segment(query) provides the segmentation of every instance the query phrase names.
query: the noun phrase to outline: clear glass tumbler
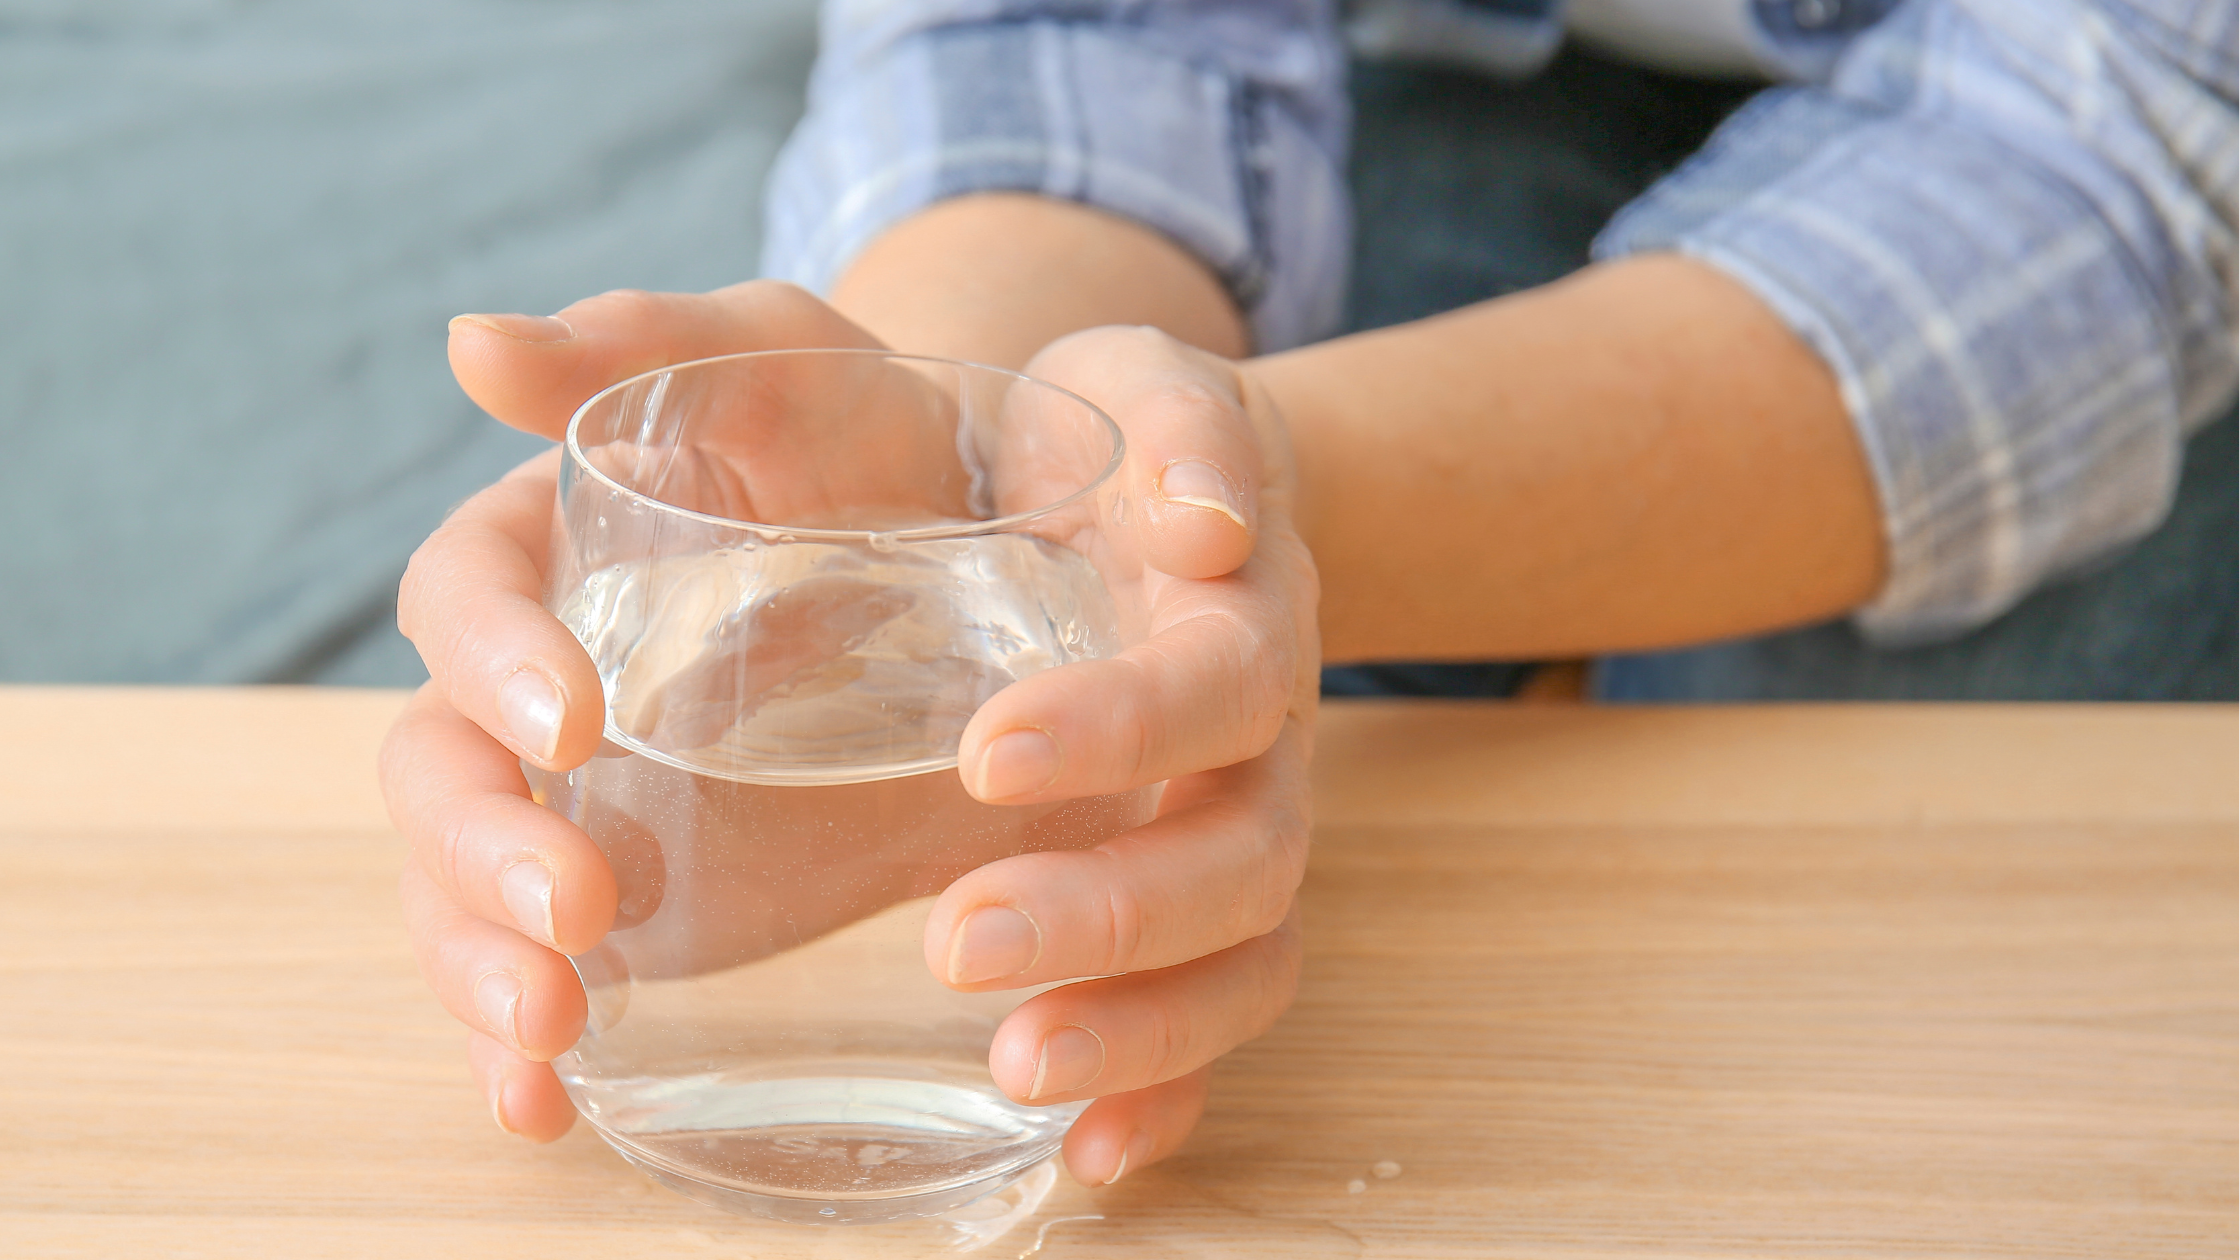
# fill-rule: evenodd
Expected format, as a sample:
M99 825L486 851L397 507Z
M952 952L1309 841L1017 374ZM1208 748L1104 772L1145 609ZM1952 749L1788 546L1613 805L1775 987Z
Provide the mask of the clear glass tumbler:
M959 736L974 710L1003 686L1043 669L1111 655L1142 635L1143 614L1117 479L1123 438L1109 419L1075 394L999 369L871 351L821 350L746 354L662 368L604 390L578 410L567 435L546 604L590 650L605 688L608 721L600 754L571 774L529 773L537 799L579 824L609 859L621 905L610 935L574 960L591 1012L585 1036L554 1065L582 1114L623 1157L685 1194L729 1209L795 1222L876 1222L940 1213L998 1189L1053 1154L1081 1105L1022 1106L997 1090L986 1063L996 1025L1035 990L960 995L933 978L922 936L931 900L966 870L1026 852L1090 847L1149 819L1157 789L1047 805L999 807L972 800L955 770Z

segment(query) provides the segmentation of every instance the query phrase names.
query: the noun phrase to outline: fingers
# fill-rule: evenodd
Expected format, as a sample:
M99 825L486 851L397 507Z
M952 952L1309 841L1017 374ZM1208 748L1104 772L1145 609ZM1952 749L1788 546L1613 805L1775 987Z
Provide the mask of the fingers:
M876 340L806 291L782 282L756 280L701 295L620 290L579 301L551 317L469 314L452 320L448 350L454 374L470 397L498 420L514 427L558 440L576 408L604 387L655 368L717 355L767 349L823 347L877 347Z
M454 904L417 864L407 864L399 885L408 929L423 976L447 1010L469 1028L486 1034L525 1060L543 1063L566 1051L580 1037L587 1013L583 989L567 959L512 930L476 917Z
M604 859L579 830L527 798L526 786L505 751L446 705L430 684L416 696L384 745L381 773L393 817L415 851L399 882L408 928L424 976L448 1011L526 1060L542 1062L566 1050L579 1037L585 1017L585 996L569 962L539 940L568 949L583 950L603 936L614 915L615 884Z
M493 1118L501 1129L540 1142L554 1141L572 1128L577 1113L550 1065L525 1059L483 1033L469 1033L469 1063L476 1081L490 1105Z
M1082 1185L1108 1185L1178 1150L1203 1113L1212 1071L1210 1066L1156 1086L1098 1099L1078 1118L1065 1139L1063 1151L1068 1170Z
M411 845L417 866L456 908L493 924L509 926L534 941L570 954L586 951L604 937L615 919L618 892L611 865L580 828L531 799L520 769L507 752L444 701L431 683L420 690L390 733L381 756L381 775L393 822Z
M1136 531L1148 563L1152 635L1110 660L1077 664L1031 676L999 693L978 711L960 742L960 775L973 796L988 802L1030 803L1113 792L1243 760L1266 750L1289 715L1311 713L1317 651L1314 624L1318 588L1311 559L1288 522L1288 459L1280 424L1259 388L1229 364L1147 329L1101 329L1063 339L1029 366L1107 407L1129 437L1129 496L1145 505Z
M1206 957L1163 970L1079 982L1044 992L1015 1009L998 1029L990 1051L989 1067L998 1086L1015 1100L1043 1105L1145 1089L1195 1072L1238 1045L1262 1034L1288 1005L1297 985L1301 954L1295 909L1275 931Z
M582 763L597 745L603 720L597 675L574 637L541 610L542 575L554 498L557 456L545 456L469 501L416 553L400 594L400 624L455 707L533 763L558 770ZM875 341L804 290L780 282L755 281L700 295L617 291L578 302L555 317L468 314L453 321L449 348L455 373L470 396L505 423L557 439L580 403L609 384L667 364L738 351L809 346L875 346Z
M1157 820L1089 850L1030 853L997 861L963 875L944 891L927 919L925 943L928 969L953 987L970 991L1020 987L1076 977L1163 969L1275 931L1288 914L1305 869L1308 844L1306 736L1294 723L1264 757L1169 785L1166 806Z
M578 640L542 607L542 579L556 497L557 451L527 462L465 503L414 552L399 591L399 626L418 649L437 687L456 709L528 761L559 771L583 763L598 746L604 723L604 701L596 668Z
M1027 370L1083 395L1109 413L1125 432L1129 450L1124 475L1128 496L1142 505L1143 518L1137 529L1149 563L1161 572L1196 579L1231 573L1251 556L1259 528L1263 438L1245 407L1234 366L1149 328L1104 328L1066 337L1039 354Z
M1290 584L1274 580L1275 557L1256 557L1238 574L1202 582L1180 583L1160 601L1161 626L1152 637L1108 660L1078 663L1030 676L1006 688L977 710L959 744L959 766L966 788L978 799L992 803L1028 803L1110 793L1254 757L1270 746L1282 728L1300 684L1298 617Z

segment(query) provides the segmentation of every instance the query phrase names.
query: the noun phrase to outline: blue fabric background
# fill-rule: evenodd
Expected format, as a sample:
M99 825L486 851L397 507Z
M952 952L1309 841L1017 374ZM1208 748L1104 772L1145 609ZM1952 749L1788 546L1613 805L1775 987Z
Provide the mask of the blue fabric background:
M754 274L763 171L797 115L814 41L810 0L291 0L281 5L202 0L0 0L0 383L0 431L7 445L0 501L0 680L45 681L412 683L425 675L393 624L394 588L409 552L453 504L541 446L485 418L451 382L443 353L447 318L467 310L546 312L607 287L704 289Z

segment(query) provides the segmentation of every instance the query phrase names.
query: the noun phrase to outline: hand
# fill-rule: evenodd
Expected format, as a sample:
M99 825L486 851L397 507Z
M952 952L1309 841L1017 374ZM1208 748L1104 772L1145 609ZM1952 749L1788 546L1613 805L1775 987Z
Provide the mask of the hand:
M1037 853L996 862L960 877L937 901L926 928L929 967L957 988L984 990L1127 972L1054 989L1023 1004L1000 1027L991 1050L991 1070L1008 1093L1023 1098L1079 1027L1102 1041L1103 1069L1079 1088L1044 1092L1037 1102L1099 1096L1067 1137L1065 1159L1078 1180L1100 1184L1172 1152L1198 1119L1213 1058L1265 1031L1292 999L1300 957L1294 895L1304 869L1310 808L1307 772L1319 679L1314 566L1292 523L1294 480L1280 419L1248 372L1149 329L1097 329L1060 340L1030 363L1027 372L1078 392L1111 413L1128 436L1130 496L1144 507L1138 529L1152 633L1116 658L1037 673L1001 691L976 713L960 744L960 770L972 795L989 802L1045 802L1167 781L1156 820L1090 851ZM1003 966L976 948L1019 927L1010 910L1039 928L1033 964L985 982ZM1052 753L1017 749L1022 733L1048 734Z
M1314 703L1314 574L1290 524L1290 472L1278 425L1255 384L1230 365L1147 332L1106 330L1062 341L1032 367L1106 405L1128 431L1153 636L1119 658L1038 674L1002 692L976 715L959 750L965 786L983 800L1047 801L1171 779L1158 820L1093 851L1012 857L963 876L942 895L927 926L928 965L959 988L1000 989L1090 973L1114 976L1051 991L1022 1006L999 1031L990 1062L999 1084L1020 1098L1034 1093L1044 1041L1094 1031L1104 1057L1094 1076L1067 1090L1047 1078L1036 1101L1100 1096L1069 1136L1065 1154L1077 1178L1099 1183L1169 1152L1196 1120L1211 1059L1262 1030L1289 1001L1298 959L1291 904L1305 854L1307 757ZM401 595L401 620L435 675L393 732L382 767L393 816L416 850L403 893L424 971L447 1006L476 1032L471 1057L501 1125L547 1140L568 1128L574 1113L545 1062L572 1044L583 1026L583 994L562 953L588 950L615 920L617 892L608 864L578 829L528 800L515 757L558 770L582 763L597 745L603 714L598 681L579 645L539 604L555 468L547 455L468 502L417 554ZM743 349L869 343L871 339L798 290L759 282L700 297L612 294L576 305L553 324L513 317L454 325L453 366L471 395L509 424L556 437L576 403L610 382L662 364ZM1059 755L1038 762L1003 735L1046 730ZM1220 471L1193 484L1187 467L1156 488L1177 460Z

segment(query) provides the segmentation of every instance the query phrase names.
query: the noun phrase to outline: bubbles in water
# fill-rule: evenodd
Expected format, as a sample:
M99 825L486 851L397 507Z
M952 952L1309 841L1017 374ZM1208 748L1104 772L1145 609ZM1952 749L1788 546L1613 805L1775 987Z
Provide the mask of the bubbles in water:
M1383 1160L1374 1164L1371 1169L1372 1174L1379 1179L1388 1180L1400 1176L1403 1167L1395 1161Z
M1357 1178L1348 1182L1346 1188L1348 1194L1355 1195L1364 1193L1367 1188L1367 1182Z
M874 532L869 539L870 546L873 550L883 553L892 553L897 549L898 545L894 532Z
M819 1214L823 1216L832 1216L837 1215L837 1210L835 1207L827 1206L819 1209Z

